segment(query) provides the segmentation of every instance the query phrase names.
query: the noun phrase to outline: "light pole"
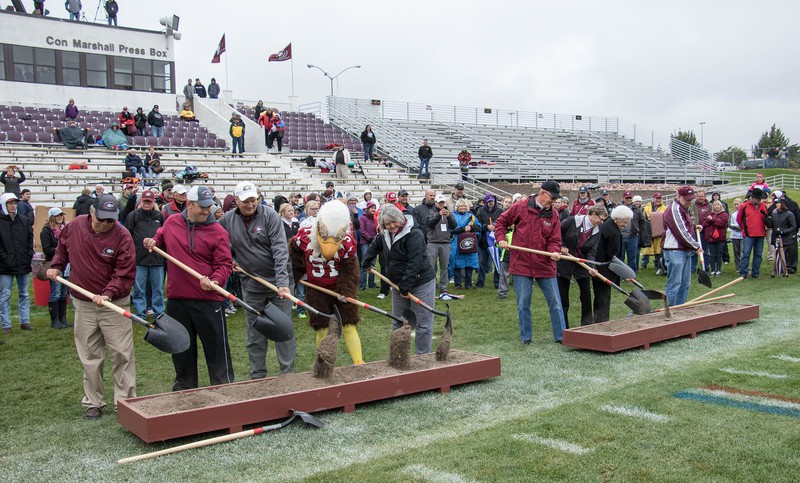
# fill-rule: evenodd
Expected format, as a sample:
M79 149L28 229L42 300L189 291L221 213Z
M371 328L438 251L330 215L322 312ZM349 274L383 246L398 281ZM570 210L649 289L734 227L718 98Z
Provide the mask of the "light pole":
M707 122L703 121L699 123L700 127L700 132L701 140L700 138L701 144L701 148L704 148L703 136L704 130L704 126L706 123Z
M344 69L337 74L333 76L329 75L325 70L318 66L311 64L307 64L307 68L312 69L310 68L315 68L321 71L323 75L329 78L330 82L331 96L335 95L334 94L334 90L333 81L342 74L346 71L350 69L360 69L361 67L360 65L356 65L350 66Z

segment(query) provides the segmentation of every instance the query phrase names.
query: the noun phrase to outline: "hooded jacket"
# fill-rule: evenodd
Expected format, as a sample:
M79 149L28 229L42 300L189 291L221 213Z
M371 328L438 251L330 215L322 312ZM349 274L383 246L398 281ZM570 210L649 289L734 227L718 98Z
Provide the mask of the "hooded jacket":
M552 208L540 208L536 202L536 196L531 196L523 202L514 203L510 208L501 215L495 223L495 237L499 240L504 240L509 226L515 225L514 236L514 245L550 252L560 252L562 244L559 216L553 212ZM509 269L511 274L537 278L552 278L556 276L556 263L548 257L525 252L512 250Z
M503 211L502 208L497 201L497 196L489 192L484 199L484 206L480 207L476 212L476 216L481 223L482 229L479 235L479 246L482 248L487 248L487 243L486 238L489 232L487 226L494 223L499 218ZM488 208L488 203L491 198L495 199L494 207L491 209Z
M77 198L72 207L75 211L76 216L89 214L90 208L94 203L95 199L89 195L85 195L81 194Z
M163 117L160 112L156 112L155 110L151 110L147 117L148 124L154 127L164 127L164 121Z
M174 257L210 279L223 288L232 272L232 260L229 235L222 226L210 217L202 223L189 223L187 212L183 211L180 215L168 217L154 237L157 246L165 250ZM215 291L207 291L202 289L198 280L168 260L167 265L167 298L176 299L222 301L223 297Z
M767 208L764 202L757 204L752 203L749 199L740 205L737 217L737 221L742 230L743 237L758 238L762 238L766 236L767 219L768 217Z
M31 263L33 256L33 234L29 219L21 215L15 215L13 219L8 213L6 205L9 199L16 198L12 193L0 195L0 274L7 275L19 275L31 273Z
M666 210L663 215L664 233L662 240L662 249L667 250L696 251L700 246L700 242L695 239L695 225L691 220L688 211L681 206L678 200L673 200Z
M19 179L15 176L7 176L5 170L0 171L0 183L5 186L4 193L14 193L19 199L20 191L20 184L26 181L26 177L22 171L17 171L19 175ZM2 208L3 212L5 209L5 203Z
M128 214L125 220L125 226L131 234L134 243L136 254L136 266L164 266L164 261L163 257L144 248L142 243L145 238L150 238L154 237L158 229L163 225L164 219L164 215L154 207L151 211L146 211L141 208L134 210Z
M369 247L362 263L362 269L367 270L373 266L375 259L382 250L386 257L387 263L386 276L399 287L401 294L405 294L417 287L431 281L435 278L435 272L431 266L427 256L423 256L426 252L426 247L423 232L417 227L407 222L402 229L392 237L386 229L378 234L373 242Z
M707 217L701 221L704 228L702 233L705 241L710 243L719 242L725 242L727 235L727 227L729 219L729 216L727 212L723 211L716 213L712 212L708 214L712 217L712 220L708 220Z
M62 230L51 266L63 272L69 262L71 267L70 281L96 294L107 296L113 300L129 296L135 279L135 250L130 233L120 224L116 222L108 232L98 233L92 229L90 216L82 215L75 218ZM71 296L87 302L91 299L70 289Z

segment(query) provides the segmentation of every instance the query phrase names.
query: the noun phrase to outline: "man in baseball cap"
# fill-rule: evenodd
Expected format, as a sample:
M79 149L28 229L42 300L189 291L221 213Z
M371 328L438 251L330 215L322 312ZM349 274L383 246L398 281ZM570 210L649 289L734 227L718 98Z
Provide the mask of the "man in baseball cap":
M163 215L167 218L175 214L179 214L186 208L187 194L187 189L185 185L181 184L177 184L172 187L172 199L167 203L166 203L162 209Z
M386 202L391 203L396 203L397 201L397 193L393 191L391 191L386 194Z
M234 190L234 194L238 200L242 201L246 201L251 198L258 198L259 194L255 184L249 181L245 181L238 184L237 185Z
M665 291L670 305L676 305L683 304L686 300L691 282L691 268L693 252L699 255L703 252L701 244L695 237L695 227L687 210L696 196L695 190L689 186L681 186L676 193L676 197L664 213L663 218L664 229L663 252L663 257L669 269Z
M111 194L103 194L97 198L95 210L96 218L102 220L110 220L108 219L118 220L119 216L119 207L118 200Z

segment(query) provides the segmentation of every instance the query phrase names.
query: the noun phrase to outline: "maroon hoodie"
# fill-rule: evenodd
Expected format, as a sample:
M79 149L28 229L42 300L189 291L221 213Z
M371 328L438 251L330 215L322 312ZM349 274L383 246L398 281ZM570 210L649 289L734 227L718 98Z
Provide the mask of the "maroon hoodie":
M90 215L81 215L74 219L64 227L61 233L51 267L63 272L68 262L71 266L70 281L95 294L108 296L113 300L129 295L135 279L136 267L135 249L130 232L118 223L105 233L96 233L91 226ZM75 298L86 301L91 300L71 289L70 294Z
M167 218L162 227L158 229L154 238L158 247L164 249L172 256L223 287L232 273L232 260L229 235L226 230L211 217L203 223L189 223L185 212ZM225 299L215 291L205 291L200 286L200 281L170 261L167 261L167 299L180 299L221 301Z

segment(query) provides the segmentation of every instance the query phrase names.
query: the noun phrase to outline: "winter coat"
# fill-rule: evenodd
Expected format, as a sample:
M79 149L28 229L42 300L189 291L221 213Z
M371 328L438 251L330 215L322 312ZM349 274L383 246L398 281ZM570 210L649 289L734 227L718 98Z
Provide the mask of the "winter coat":
M90 213L90 207L94 204L94 200L90 195L86 195L81 194L77 198L72 207L75 211L76 216L81 215L86 215Z
M418 157L421 159L429 159L433 157L433 155L432 150L430 146L422 145L420 147L418 151Z
M740 205L737 217L737 222L742 229L743 237L758 238L762 238L766 236L766 231L768 220L767 206L762 202L756 205L749 200Z
M65 108L65 118L73 119L77 118L79 114L79 110L75 104L71 104L73 105L67 105Z
M201 98L205 98L207 97L207 93L205 88L206 87L201 84L195 84L194 86L194 90L196 95Z
M143 113L137 112L134 116L134 121L137 128L138 129L145 129L147 124L147 116Z
M707 217L702 220L703 230L703 236L705 241L710 243L721 242L725 242L727 238L727 227L729 219L729 215L724 211L717 213L710 213L712 219L708 221Z
M126 227L131 234L134 243L136 254L136 266L164 266L164 260L162 256L154 252L151 252L145 249L142 242L146 238L150 238L154 237L157 231L164 224L164 215L156 209L148 211L139 208L129 213L124 221Z
M0 181L5 187L4 193L14 193L19 199L20 193L20 184L26 181L26 175L21 171L17 171L20 177L12 176L7 176L4 170L0 172Z
M599 262L608 262L614 257L619 255L621 249L622 239L621 231L612 218L609 216L600 226L599 240L594 259ZM609 269L607 265L597 267L598 272L615 283L619 283L620 277Z
M776 245L777 243L777 239L780 235L783 246L786 246L797 242L797 222L793 213L788 209L782 212L776 209L773 212L771 216L773 223L773 227L771 244Z
M376 137L373 131L369 133L365 130L361 133L360 138L362 143L367 144L374 145L376 142Z
M163 117L160 112L158 112L151 110L147 118L148 124L154 127L164 127L164 121Z
M134 168L142 168L143 164L141 158L137 155L128 153L125 158L124 163L125 161L125 166L127 170L131 170Z
M427 226L427 243L451 243L451 233L456 227L456 222L452 212L446 217L440 214L438 209L436 211L431 213L431 214L426 222ZM446 229L442 230L443 224Z
M499 218L503 211L497 202L495 202L494 208L490 210L487 204L477 210L476 216L480 222L482 229L479 235L479 248L488 248L488 244L487 237L489 233L487 226L491 224L493 225L495 221Z
M670 250L695 251L701 246L699 241L695 238L695 226L691 219L687 210L683 208L677 200L673 200L666 210L663 215L664 235L662 238L662 250Z
M579 196L573 203L573 205L570 211L570 216L581 215L588 215L588 208L594 205L596 202L589 197L588 196L584 202Z
M70 13L75 14L79 14L82 8L82 4L80 0L66 0L65 3L65 7Z
M232 138L243 138L245 135L245 126L242 122L230 123L229 133ZM237 128L237 133L234 133L234 128Z
M189 100L193 99L195 92L194 86L190 83L186 83L188 84L184 85L183 92L184 97Z
M427 223L431 216L437 216L439 211L433 202L429 204L424 201L416 206L413 210L414 224L420 228L425 236L427 242L428 228L428 223Z
M118 115L118 119L120 127L131 125L135 125L135 121L133 115L128 111L123 111Z
M552 253L560 251L562 245L560 223L559 217L553 212L552 208L542 208L537 205L535 196L531 196L526 199L514 204L498 218L495 224L495 237L499 240L504 240L509 227L515 224L514 239L514 244L522 247L535 249ZM556 264L550 257L512 250L509 269L509 273L528 277L541 278L552 278L556 276Z
M110 18L115 18L117 15L119 8L118 3L115 1L106 1L105 5L105 9L107 13Z
M40 233L40 239L42 248L42 252L44 253L46 261L51 261L55 254L58 241L52 229L49 224L45 224Z
M561 221L561 234L563 246L568 248L570 255L591 260L595 259L600 239L600 226L592 226L587 229L587 236L581 245L581 238L582 228L590 224L587 215L578 215L574 217L570 216ZM587 270L574 262L566 260L559 260L557 263L557 272L559 277L569 279L573 277L576 279L580 279L589 277Z
M360 236L359 245L369 245L374 239L377 235L377 227L373 218L365 213L360 216L359 220L360 228Z
M450 266L455 269L461 269L469 267L475 269L479 269L479 260L478 253L463 254L458 251L458 235L466 232L465 227L471 225L470 233L475 233L479 238L482 225L471 211L463 214L456 212L452 214L456 223L456 228L451 231L452 237L450 242L451 246L450 255Z
M23 275L31 272L31 262L34 254L33 245L33 233L29 219L18 214L12 219L5 211L4 205L0 217L0 275Z
M393 237L385 230L377 235L369 247L362 263L362 269L367 270L373 266L375 259L381 251L385 253L387 262L386 273L387 277L400 288L400 294L411 292L414 288L432 281L435 277L435 271L431 266L428 257L424 255L426 251L424 236L419 228L408 222L404 227Z
M209 98L213 99L217 99L219 95L221 89L218 83L212 82L208 87L208 94Z

